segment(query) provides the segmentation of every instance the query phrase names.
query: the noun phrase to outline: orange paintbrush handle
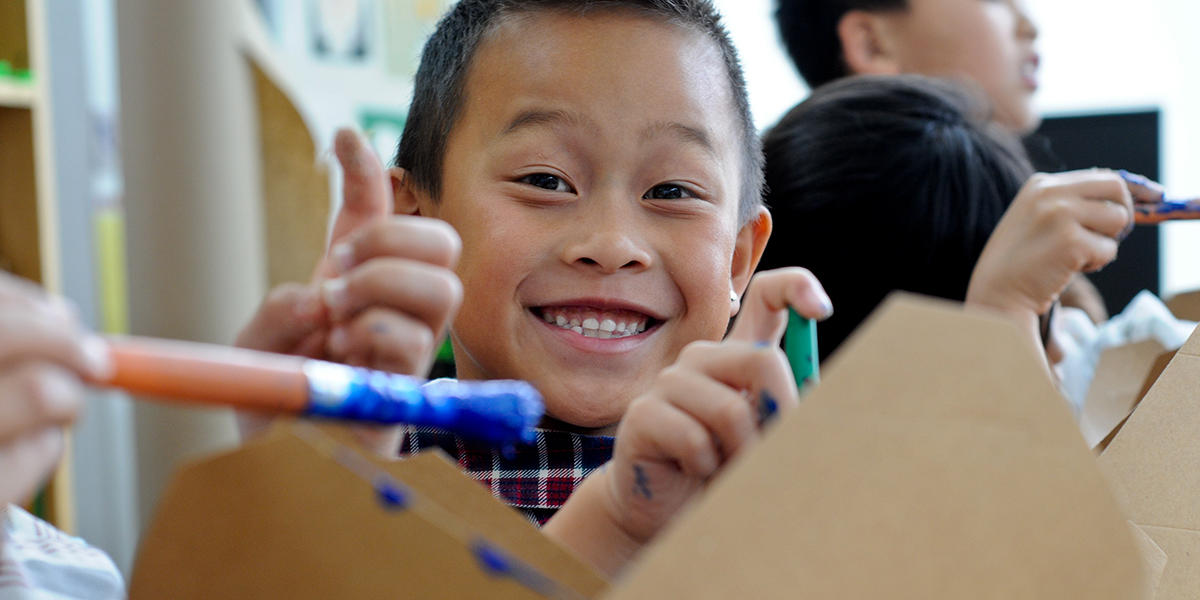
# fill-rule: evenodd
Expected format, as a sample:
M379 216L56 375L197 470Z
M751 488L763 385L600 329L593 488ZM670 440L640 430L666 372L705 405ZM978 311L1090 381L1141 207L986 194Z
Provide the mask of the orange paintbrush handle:
M223 346L132 337L107 337L114 368L112 376L106 381L95 382L101 385L120 388L136 393L168 398L217 404L271 413L303 413L308 406L308 381L302 369L306 359Z

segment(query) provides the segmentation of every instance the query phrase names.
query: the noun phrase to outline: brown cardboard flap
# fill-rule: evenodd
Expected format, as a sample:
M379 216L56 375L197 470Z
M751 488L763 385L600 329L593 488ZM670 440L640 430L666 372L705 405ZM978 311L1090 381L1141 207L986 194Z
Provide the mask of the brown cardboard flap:
M1144 529L1167 554L1168 561L1159 590L1159 598L1194 598L1200 587L1200 470L1195 469L1200 460L1200 373L1200 330L1197 330L1166 368L1100 458L1100 463L1123 497L1131 519Z
M1192 321L1200 321L1200 291L1194 291L1173 296L1166 304L1171 311L1177 318Z
M130 590L131 598L536 598L544 596L511 578L496 576L482 568L471 546L480 539L518 558L550 581L544 589L557 588L566 596L593 597L607 586L592 570L545 537L517 513L499 503L440 455L430 454L396 462L376 461L354 451L359 470L347 468L344 456L336 460L328 450L312 442L312 425L296 424L282 428L238 450L182 468L168 488L155 519L142 541ZM412 494L413 503L401 510L386 507L362 469L382 468ZM332 448L338 445L331 437L324 437Z
M1155 362L1166 349L1156 339L1107 349L1101 355L1080 416L1080 428L1089 447L1095 448L1121 423L1132 413L1148 374L1152 369Z
M1167 558L1164 571L1158 585L1155 600L1194 600L1200 592L1196 585L1200 580L1200 532L1178 529L1142 526L1141 527L1164 552Z
M1148 580L1147 587L1150 592L1147 597L1156 598L1167 566L1168 558L1166 553L1143 528L1130 521L1129 526L1133 532L1135 541L1143 558Z
M1200 530L1200 469L1195 468L1200 462L1200 368L1200 357L1186 355L1181 352L1172 361L1101 457L1100 462L1127 500L1130 517L1140 525L1160 526Z
M832 360L821 385L807 396L799 408L782 418L762 441L733 463L701 499L650 547L608 598L1145 598L1144 563L1125 519L1118 509L1066 405L1035 356L1033 347L1011 324L993 316L967 312L947 303L902 296L890 299Z

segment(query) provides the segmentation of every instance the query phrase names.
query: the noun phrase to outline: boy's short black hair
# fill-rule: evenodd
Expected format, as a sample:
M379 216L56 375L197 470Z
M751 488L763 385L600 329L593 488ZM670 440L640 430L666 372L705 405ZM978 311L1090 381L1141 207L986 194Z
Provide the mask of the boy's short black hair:
M769 240L760 269L797 265L810 269L828 291L836 313L818 326L822 357L830 353L895 289L963 301L976 262L996 225L1033 170L1017 138L991 121L986 101L947 81L913 75L850 77L819 88L764 135L766 202L773 214L776 234Z
M837 79L851 75L845 62L843 49L838 32L838 25L845 14L853 10L874 11L891 11L908 9L907 0L777 0L775 15L780 36L796 68L810 87L815 88Z
M413 98L393 164L406 170L414 185L437 198L441 190L441 178L447 140L465 102L466 81L471 63L482 39L507 17L530 12L555 11L570 14L586 14L608 10L631 10L695 30L716 43L724 60L737 119L742 130L743 155L741 195L739 199L739 217L744 224L761 204L762 184L762 163L761 144L751 118L744 77L736 52L716 10L709 0L460 0L441 20L425 46L415 79Z

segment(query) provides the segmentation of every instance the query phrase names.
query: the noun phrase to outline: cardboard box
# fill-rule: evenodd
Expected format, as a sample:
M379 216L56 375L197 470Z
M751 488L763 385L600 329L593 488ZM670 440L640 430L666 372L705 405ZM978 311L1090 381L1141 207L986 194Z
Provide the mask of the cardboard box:
M1200 588L1200 468L1200 436L1200 329L1178 352L1100 458L1100 463L1123 498L1129 515L1167 554L1167 562L1157 598L1164 600L1195 598Z
M1089 447L1097 448L1133 411L1141 397L1148 375L1166 350L1156 339L1107 349L1101 354L1080 415L1080 428Z
M1192 321L1200 321L1200 290L1176 295L1166 302L1167 306L1177 318Z
M823 383L769 430L762 441L734 462L608 592L602 579L441 458L430 454L395 463L338 454L345 436L305 424L290 425L242 449L185 467L172 484L142 545L131 585L131 598L503 598L558 597L655 598L1114 598L1149 598L1160 574L1165 591L1192 580L1191 562L1173 560L1191 538L1129 522L1120 512L1070 412L1029 343L1009 322L946 303L901 296L891 299L829 363ZM490 573L474 550L481 538L519 561L541 586ZM383 471L417 498L400 511L383 507L374 482Z
M757 445L730 466L701 499L649 548L608 598L618 600L633 598L1055 598L1148 598L1154 583L1132 534L1068 408L1035 355L1035 348L1009 323L991 315L970 313L945 303L902 297L889 300L832 359L821 383Z
M336 598L492 598L595 597L608 586L592 569L549 540L517 512L497 502L484 487L462 473L442 455L427 453L402 461L385 461L356 452L348 436L303 422L278 428L266 437L237 450L182 468L171 484L141 545L130 587L131 599ZM406 500L401 508L378 493L379 481L393 481ZM488 569L500 555L519 566L514 577ZM489 545L481 554L480 541Z

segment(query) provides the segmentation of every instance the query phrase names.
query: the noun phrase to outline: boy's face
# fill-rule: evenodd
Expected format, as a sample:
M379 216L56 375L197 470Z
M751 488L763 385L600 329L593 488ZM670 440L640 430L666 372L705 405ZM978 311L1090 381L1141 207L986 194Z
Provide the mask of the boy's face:
M1037 127L1038 118L1032 107L1032 97L1038 86L1037 74L1039 61L1034 45L1038 33L1021 0L908 0L909 9L888 14L885 18L891 21L890 31L893 36L893 51L901 72L966 78L978 84L993 103L997 121L1019 132L1027 132Z
M449 221L463 237L463 254L457 270L464 287L464 302L451 330L459 376L466 379L516 378L530 381L545 394L549 416L583 428L605 427L619 421L630 401L693 340L721 338L732 314L731 286L743 291L760 250L755 240L769 230L769 217L739 229L740 135L724 65L714 43L688 30L645 17L605 11L584 17L542 13L517 16L500 25L477 50L467 81L465 102L447 144L441 197L437 201L415 194L422 213Z

